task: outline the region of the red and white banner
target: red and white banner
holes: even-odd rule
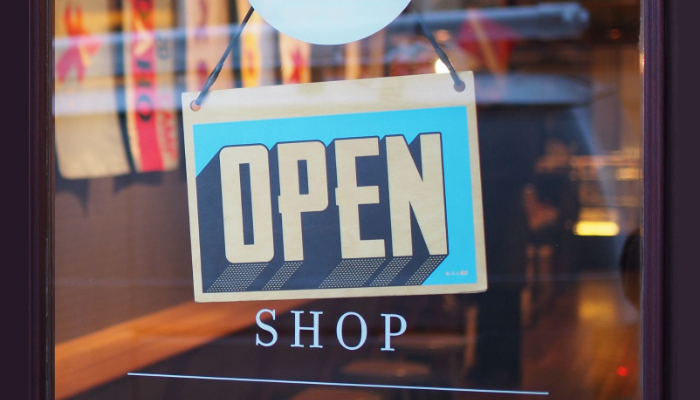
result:
[[[127,126],[130,149],[135,168],[139,172],[176,170],[179,162],[175,93],[175,50],[171,30],[174,24],[173,3],[169,0],[124,0],[123,5],[124,59]]]
[[[230,40],[229,13],[229,0],[184,0],[180,9],[186,32],[186,86],[188,91],[194,91],[201,90],[210,74],[220,59]],[[235,86],[231,57],[228,57],[212,89],[227,89]]]
[[[292,84],[307,83],[311,82],[310,58],[311,54],[311,44],[297,40],[282,33],[279,33],[280,60],[281,62],[282,80],[283,84]]]
[[[506,25],[489,19],[484,13],[476,9],[472,9],[468,12],[468,17],[462,26],[457,41],[460,48],[466,53],[471,65],[469,65],[469,70],[487,70],[493,73],[501,74],[507,71],[510,60],[515,44],[520,38],[520,34]]]
[[[368,64],[366,70],[366,75],[363,77],[370,78],[381,77],[385,76],[385,65],[386,41],[387,37],[386,30],[384,29],[366,39],[368,50]]]
[[[249,87],[266,86],[275,84],[275,71],[277,67],[275,59],[275,39],[276,31],[260,17],[258,13],[254,12],[241,34],[239,41],[240,47],[241,78],[243,87]],[[238,23],[244,18],[250,7],[248,0],[236,0]]]
[[[362,76],[362,44],[359,40],[354,42],[351,42],[345,45],[345,80],[360,79]]]
[[[109,0],[55,0],[55,138],[59,172],[63,178],[72,179],[99,178],[129,173],[130,169],[118,118],[114,60],[114,41],[110,39]]]

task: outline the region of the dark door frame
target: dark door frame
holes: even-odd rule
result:
[[[665,98],[657,106],[665,105],[662,123],[665,128],[663,155],[658,164],[664,166],[663,201],[663,239],[662,258],[657,261],[663,265],[663,275],[655,274],[652,278],[661,279],[660,284],[663,295],[663,315],[648,315],[648,323],[663,327],[663,350],[658,350],[660,359],[654,359],[657,370],[655,378],[662,381],[664,398],[671,399],[686,399],[697,398],[698,342],[700,335],[700,321],[698,309],[700,305],[700,291],[696,288],[700,278],[698,264],[698,246],[700,219],[700,198],[698,154],[700,147],[700,136],[698,132],[698,94],[700,90],[697,68],[699,57],[697,53],[699,3],[695,1],[679,0],[666,0],[665,5],[665,50],[661,54],[665,60]]]
[[[53,329],[53,305],[54,301],[53,268],[53,177],[54,167],[52,99],[53,95],[53,0],[36,0],[29,2],[29,37],[30,41],[29,54],[30,75],[29,80],[29,105],[30,109],[29,130],[29,171],[30,213],[29,218],[30,240],[29,264],[30,278],[30,354],[31,372],[30,379],[30,400],[53,399],[53,359],[54,352]]]

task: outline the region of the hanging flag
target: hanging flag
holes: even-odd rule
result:
[[[344,78],[347,80],[354,79],[384,77],[384,73],[386,30],[383,29],[371,36],[362,40],[345,44],[344,55],[345,63]]]
[[[369,63],[367,68],[366,78],[382,77],[385,76],[385,68],[386,38],[387,36],[386,29],[383,29],[365,40],[367,40],[369,55]]]
[[[163,171],[177,169],[179,161],[176,114],[175,75],[175,54],[172,30],[174,18],[171,0],[125,0],[123,3],[124,59],[127,126],[130,150],[134,166],[138,172]]]
[[[361,41],[354,41],[356,42],[351,42],[345,45],[345,79],[348,80],[354,79],[358,79],[362,77],[362,45]]]
[[[254,12],[248,22],[239,39],[240,47],[240,73],[243,87],[249,87],[266,86],[275,84],[275,30],[261,18],[257,12]],[[249,0],[237,0],[236,4],[239,23],[244,18],[250,7]]]
[[[484,68],[493,73],[502,73],[506,72],[516,41],[520,39],[520,34],[504,24],[489,19],[480,10],[472,9],[467,13],[467,17],[461,28],[458,38],[458,44],[467,54],[472,63],[472,69]]]
[[[118,118],[114,74],[113,43],[107,36],[111,29],[109,15],[109,0],[55,0],[55,138],[59,173],[66,179],[94,178],[126,174],[130,169]]]
[[[188,91],[194,91],[201,90],[210,74],[220,59],[229,42],[229,0],[185,0],[180,9],[186,32],[186,85]],[[232,66],[231,57],[228,57],[221,72],[212,89],[225,89],[235,87]]]
[[[434,62],[437,56],[428,39],[423,36],[408,34],[397,34],[392,36],[391,45],[386,54],[387,66],[387,71],[390,76],[399,76],[432,73],[434,70]]]
[[[311,82],[311,72],[309,63],[311,54],[311,44],[297,40],[282,33],[279,33],[279,40],[282,80],[283,84],[292,84],[307,83]]]

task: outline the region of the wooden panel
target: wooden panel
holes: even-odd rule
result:
[[[202,345],[221,337],[241,330],[254,323],[256,313],[263,308],[275,309],[280,314],[307,302],[307,300],[294,300],[273,302],[215,303],[204,304],[189,302],[82,336],[56,345],[55,374],[55,389],[56,399],[63,399],[123,376],[159,361]]]
[[[56,176],[55,209],[55,288],[56,342],[62,342],[192,300],[192,275],[188,228],[186,187],[182,170],[166,173],[135,174],[117,177],[87,180],[67,180]]]

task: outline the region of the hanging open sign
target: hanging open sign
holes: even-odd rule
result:
[[[224,301],[459,293],[483,291],[487,287],[478,145],[473,79],[472,73],[461,73],[467,89],[455,92],[450,75],[428,75],[213,91],[197,113],[183,106],[195,294],[196,301]],[[199,93],[185,93],[182,104],[190,104]]]

